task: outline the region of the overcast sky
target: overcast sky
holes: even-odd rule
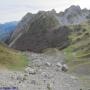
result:
[[[58,12],[59,12],[64,10],[72,5],[80,5],[81,8],[86,8],[90,9],[90,0],[0,0],[0,23],[2,23],[6,22],[19,20],[28,12],[36,13],[37,11],[42,10],[49,10],[54,9]]]

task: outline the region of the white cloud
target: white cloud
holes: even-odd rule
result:
[[[25,15],[25,13],[29,12],[33,12],[34,13],[38,11],[39,10],[49,10],[54,8],[54,10],[55,8],[57,12],[62,11],[71,6],[72,5],[79,5],[83,8],[85,8],[85,7],[90,9],[90,0],[0,0],[0,22],[4,22],[8,21],[17,20],[21,18],[21,17]]]

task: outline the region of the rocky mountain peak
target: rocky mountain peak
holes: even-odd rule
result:
[[[88,16],[89,19],[88,13],[85,13],[83,11],[79,6],[74,6],[74,5],[70,7],[63,12],[59,14],[60,13],[56,13],[56,11],[54,9],[50,11],[40,11],[36,14],[27,13],[23,18],[19,24],[18,25],[15,32],[12,35],[10,47],[12,47],[16,49],[23,50],[28,50],[38,52],[42,51],[42,49],[44,49],[54,47],[54,48],[56,47],[60,47],[60,49],[64,47],[68,46],[69,42],[67,37],[68,37],[67,30],[69,31],[68,28],[62,27],[61,29],[60,26],[65,26],[65,25],[67,26],[72,24],[73,25],[77,25],[87,20],[86,16]],[[64,43],[64,41],[66,42],[68,43]],[[88,12],[88,10],[86,11]],[[64,36],[65,34],[66,36]]]
[[[40,11],[35,15],[56,15],[57,14],[55,9],[50,10],[52,11]]]
[[[71,6],[67,9],[65,10],[72,11],[81,11],[81,10],[80,6],[76,5],[78,6],[73,5]]]
[[[54,9],[51,10],[52,13],[56,13],[56,10]]]
[[[22,21],[23,21],[28,19],[29,21],[29,17],[30,18],[34,15],[32,13],[28,13],[23,17]]]
[[[10,40],[11,42],[12,40],[13,39],[20,33],[25,31],[26,29],[26,27],[27,29],[31,20],[34,16],[35,15],[31,13],[27,13],[22,19],[17,26],[15,31],[13,33]]]
[[[81,15],[82,14],[82,10],[81,10],[80,6],[73,6],[75,5],[72,6],[65,10],[64,14],[67,15]]]
[[[89,14],[90,13],[89,10],[85,9],[81,9],[80,6],[78,6],[72,5],[72,6],[68,8],[63,12],[61,12],[58,14],[59,18],[60,21],[62,25],[65,25],[76,24],[74,25],[79,24],[83,22],[87,21],[87,17]]]

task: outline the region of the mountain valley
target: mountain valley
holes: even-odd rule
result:
[[[10,26],[8,25],[6,28],[2,29],[0,28],[0,68],[1,68],[0,73],[0,87],[15,87],[19,88],[15,90],[90,90],[90,10],[86,9],[82,9],[78,6],[76,6],[72,5],[72,6],[68,8],[63,12],[57,13],[54,9],[50,11],[40,11],[36,14],[28,13],[24,16],[20,22],[16,22]],[[3,26],[0,23],[0,27]],[[6,71],[1,71],[4,70]]]

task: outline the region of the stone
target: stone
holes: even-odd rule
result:
[[[68,70],[68,66],[65,64],[63,64],[61,70],[65,72],[69,71]]]
[[[28,79],[26,77],[22,75],[18,75],[16,79],[17,81],[18,79],[19,83],[23,82]]]
[[[60,68],[56,68],[55,71],[57,71],[57,72],[62,70]]]
[[[23,81],[27,80],[27,77],[24,76],[23,79]]]
[[[62,64],[59,62],[57,62],[56,66],[58,67],[62,67]]]
[[[21,76],[17,76],[17,80],[22,81],[23,79],[23,77]]]
[[[33,80],[32,79],[31,84],[35,84],[34,85],[37,83],[35,82],[37,81]]]
[[[41,75],[46,78],[49,79],[53,78],[53,75],[51,74],[45,73],[47,72],[42,72]]]
[[[42,76],[47,78],[48,76],[48,74],[46,72],[42,72],[41,74]]]
[[[27,75],[25,72],[24,77],[28,77],[28,73]]]
[[[25,69],[26,74],[27,73],[32,74],[36,74],[36,70],[32,68],[28,67]]]
[[[79,79],[77,77],[73,76],[71,76],[71,79],[75,80]]]
[[[52,65],[48,62],[46,62],[45,65],[49,67]]]
[[[47,89],[50,90],[52,90],[53,85],[50,83],[47,84]]]

